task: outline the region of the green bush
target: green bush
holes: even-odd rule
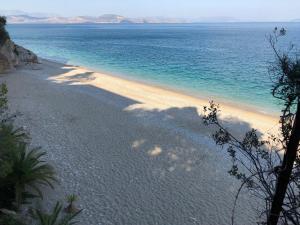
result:
[[[24,144],[19,146],[13,159],[13,168],[11,173],[6,177],[7,183],[12,183],[15,188],[15,199],[18,208],[22,203],[27,203],[27,199],[35,197],[42,197],[41,186],[49,186],[53,188],[52,183],[56,181],[54,169],[50,165],[46,163],[41,159],[46,153],[41,151],[37,148],[38,149],[27,150],[26,144]],[[30,187],[31,192],[26,191]]]
[[[5,28],[6,24],[7,20],[6,22],[6,17],[2,16],[0,16],[0,46],[4,44],[7,39],[11,39],[10,38],[9,34]]]
[[[0,87],[0,119],[1,119],[0,121],[2,121],[2,115],[7,109],[7,97],[6,97],[8,90],[7,91],[7,86],[5,84],[1,84]]]
[[[9,174],[13,172],[12,170],[13,168],[13,159],[14,157],[17,153],[19,146],[26,143],[27,136],[22,129],[14,129],[12,123],[4,123],[4,122],[0,124],[0,176],[0,180],[4,178]]]
[[[1,182],[0,191],[0,208],[12,209],[13,208],[13,204],[15,197],[15,189],[13,185],[9,184],[5,183],[7,184],[2,183],[2,181],[0,181]]]
[[[72,225],[78,223],[77,221],[74,221],[75,217],[77,217],[80,212],[81,214],[81,210],[74,213],[63,213],[63,207],[61,203],[57,202],[51,213],[47,213],[43,212],[40,210],[34,210],[33,214],[33,218],[37,221],[37,225]]]
[[[46,153],[37,148],[36,149],[28,150],[28,143],[25,141],[27,136],[22,129],[15,129],[11,123],[4,123],[0,125],[0,159],[1,163],[0,168],[2,170],[0,173],[0,189],[3,194],[0,194],[1,203],[7,207],[7,200],[11,202],[11,198],[14,197],[17,208],[29,198],[36,197],[42,197],[42,193],[40,189],[42,185],[53,187],[52,184],[55,180],[55,173],[52,167],[44,161],[42,158]],[[25,191],[30,187],[31,192]],[[14,194],[10,193],[14,190]]]
[[[0,209],[14,209],[18,210],[22,204],[30,203],[30,198],[43,197],[41,187],[44,186],[49,186],[53,188],[53,183],[56,181],[54,169],[42,159],[47,154],[38,148],[33,149],[29,149],[29,138],[25,131],[21,128],[15,128],[13,121],[14,115],[9,115],[7,112],[8,107],[7,94],[7,88],[5,84],[0,84]],[[45,213],[39,210],[34,210],[32,217],[36,220],[38,225],[69,225],[77,223],[73,220],[81,211],[76,210],[73,204],[76,199],[75,195],[68,196],[70,213],[64,213],[62,210],[62,205],[58,202],[50,214]],[[2,214],[0,213],[0,225],[25,225],[19,221],[17,216]],[[6,21],[3,22],[3,18],[0,17],[0,23],[5,25]]]
[[[21,138],[19,131],[13,131],[13,126],[7,123],[8,116],[6,115],[7,105],[7,98],[6,96],[7,92],[7,88],[5,84],[1,84],[0,87],[0,208],[11,208],[13,202],[15,198],[15,189],[13,185],[6,182],[4,180],[8,174],[12,172],[13,163],[12,160],[12,151],[16,148],[16,144]]]
[[[4,16],[0,16],[0,26],[5,26],[7,22],[6,17]]]
[[[0,225],[26,225],[23,222],[13,216],[9,215],[1,215],[0,220]]]
[[[13,204],[13,200],[16,204],[16,208],[19,208],[22,203],[27,203],[27,200],[34,197],[42,197],[42,192],[39,188],[44,185],[52,187],[52,184],[55,180],[55,173],[52,167],[41,158],[47,154],[38,148],[30,150],[28,148],[28,137],[22,128],[15,128],[13,124],[12,117],[5,115],[5,112],[7,108],[7,89],[5,85],[1,85],[0,92],[0,114],[1,118],[0,123],[0,207],[12,208]],[[28,192],[29,187],[31,191]]]

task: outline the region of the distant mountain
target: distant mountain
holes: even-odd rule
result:
[[[165,18],[151,17],[147,18],[128,18],[123,16],[111,14],[105,14],[97,17],[89,16],[64,17],[60,16],[50,16],[43,14],[39,14],[37,13],[33,14],[20,11],[0,11],[0,15],[6,15],[8,23],[13,24],[20,24],[24,23],[35,24],[70,24],[93,23],[183,23],[188,22],[183,19]]]
[[[300,19],[295,19],[290,22],[300,22]]]
[[[186,19],[175,18],[159,17],[152,17],[130,18],[119,15],[111,14],[106,14],[99,16],[85,16],[65,17],[53,14],[37,13],[28,13],[23,11],[17,10],[0,10],[0,15],[4,15],[7,17],[8,23],[13,24],[20,24],[24,23],[31,24],[72,24],[95,23],[196,23],[203,22],[207,23],[212,22],[241,22],[235,18],[227,17],[212,17],[208,18]]]

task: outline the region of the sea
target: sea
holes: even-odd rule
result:
[[[295,45],[294,50],[290,53],[295,56],[300,47],[300,23],[273,23],[210,23],[188,24],[61,24],[28,24],[8,25],[8,30],[12,39],[17,43],[33,51],[41,57],[57,61],[86,67],[113,75],[135,80],[183,92],[198,97],[228,103],[235,105],[250,107],[261,112],[272,114],[278,114],[282,106],[282,102],[274,98],[271,93],[272,85],[274,81],[268,72],[270,67],[274,64],[275,56],[267,39],[275,27],[287,29],[287,34],[279,40],[279,47],[282,51],[288,50],[291,44]]]

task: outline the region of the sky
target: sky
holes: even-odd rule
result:
[[[116,14],[129,17],[160,17],[183,18],[191,19],[206,18],[219,18],[224,17],[233,18],[244,21],[287,21],[295,19],[300,19],[300,0],[1,0],[0,10],[21,10],[27,12],[47,13],[64,16],[76,16],[80,15],[91,16],[96,16],[104,14]]]

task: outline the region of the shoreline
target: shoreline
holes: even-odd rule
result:
[[[96,73],[103,74],[114,77],[144,85],[153,87],[180,94],[201,100],[206,102],[213,101],[221,105],[224,105],[236,108],[236,105],[240,105],[237,107],[243,110],[268,116],[275,117],[279,120],[280,114],[278,110],[277,114],[274,109],[267,110],[263,111],[261,107],[251,106],[249,104],[233,100],[234,99],[228,99],[216,96],[212,97],[209,97],[210,93],[206,92],[191,91],[185,90],[179,87],[172,87],[164,84],[160,85],[154,82],[150,81],[143,81],[142,79],[131,76],[127,76],[124,74],[119,74],[96,68],[92,67],[84,66],[66,62],[62,62],[58,60],[50,59],[42,57],[39,57],[41,60],[59,64],[76,67],[92,71]]]
[[[239,109],[240,108],[246,111],[252,111],[252,112],[279,118],[280,114],[276,113],[274,109],[264,110],[262,108],[254,106],[250,106],[249,104],[237,101],[233,99],[228,99],[217,96],[211,97],[209,97],[210,93],[209,92],[193,91],[189,91],[184,89],[177,86],[177,87],[163,84],[161,85],[149,80],[150,81],[143,81],[142,79],[138,78],[134,78],[133,76],[129,76],[121,74],[118,74],[103,70],[91,67],[82,66],[74,64],[70,64],[70,66],[73,66],[83,68],[99,73],[118,78],[125,80],[130,81],[149,86],[155,87],[159,89],[163,89],[168,91],[177,93],[188,96],[194,98],[209,102],[209,101],[213,101],[220,104],[221,105],[226,105],[232,107],[236,107],[236,105],[239,105]],[[56,63],[60,63],[62,62],[58,62]]]
[[[74,82],[74,84],[88,84],[98,88],[106,90],[117,94],[126,97],[136,100],[142,103],[141,106],[135,106],[128,110],[140,108],[153,109],[160,110],[172,107],[196,107],[200,116],[203,107],[208,105],[210,100],[189,94],[182,91],[158,85],[148,84],[148,82],[141,82],[134,79],[128,79],[121,76],[101,72],[101,71],[66,63],[57,62],[53,60],[49,60],[44,58],[40,58],[42,63],[54,66],[59,66],[62,68],[67,68],[71,70],[71,73],[61,74],[50,79],[55,82]],[[220,105],[221,115],[220,113],[220,118],[226,120],[234,118],[249,123],[254,128],[265,133],[271,131],[273,134],[274,128],[278,126],[279,115],[277,116],[273,114],[265,113],[243,105],[239,103],[230,103],[223,100],[216,99],[213,101]],[[76,74],[83,74],[88,73],[92,75],[92,79],[83,76],[78,79],[72,80],[71,76],[76,76]]]

